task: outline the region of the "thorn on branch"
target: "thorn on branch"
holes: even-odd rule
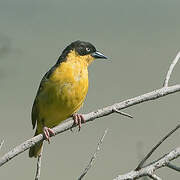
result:
[[[130,118],[132,118],[134,117],[124,112],[120,111],[116,108],[114,107],[112,110],[112,111],[120,114]]]

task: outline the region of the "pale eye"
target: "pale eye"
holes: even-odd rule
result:
[[[90,48],[87,47],[86,50],[88,52],[90,52]]]

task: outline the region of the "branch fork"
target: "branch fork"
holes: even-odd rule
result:
[[[112,111],[120,114],[127,117],[132,118],[134,117],[130,115],[117,109],[116,107],[113,107]]]

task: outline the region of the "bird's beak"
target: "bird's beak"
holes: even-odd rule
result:
[[[107,57],[101,53],[97,51],[95,52],[94,52],[90,55],[96,59],[107,59]]]

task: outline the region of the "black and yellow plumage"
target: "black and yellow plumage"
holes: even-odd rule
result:
[[[52,128],[71,116],[79,110],[83,103],[87,93],[88,89],[88,66],[92,63],[95,58],[107,58],[99,52],[97,52],[95,47],[91,43],[87,42],[79,41],[75,41],[65,48],[55,65],[46,73],[41,82],[32,108],[32,124],[34,129],[36,125],[36,131],[35,135],[42,133],[44,127]],[[30,148],[29,155],[31,157],[37,157],[41,151],[42,143],[41,142]]]

